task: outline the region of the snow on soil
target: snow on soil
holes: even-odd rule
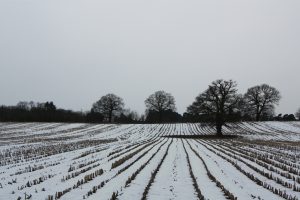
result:
[[[150,189],[148,199],[154,200],[159,199],[163,200],[174,199],[196,199],[195,191],[193,187],[191,178],[189,175],[189,171],[185,154],[182,144],[176,138],[174,142],[170,147],[168,155],[162,165],[154,181],[153,185]]]
[[[0,123],[0,200],[22,200],[26,199],[39,200],[70,199],[75,200],[79,199],[101,200],[118,199],[122,200],[133,199],[175,199],[190,200],[197,199],[201,195],[207,200],[241,199],[246,200],[273,200],[277,199],[300,200],[300,122],[243,122],[228,124],[224,127],[224,134],[241,136],[236,139],[185,139],[167,138],[161,136],[184,135],[209,135],[215,133],[215,128],[205,124],[130,124],[126,125],[108,124],[29,123]]]

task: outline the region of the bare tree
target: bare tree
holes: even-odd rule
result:
[[[119,97],[114,94],[107,94],[107,95],[100,97],[102,98],[95,103],[94,102],[92,109],[93,112],[98,112],[102,114],[109,122],[112,122],[113,117],[120,113],[123,109],[124,106],[123,99]]]
[[[208,89],[196,97],[196,98],[192,105],[188,107],[187,112],[194,114],[206,114],[214,116],[217,133],[220,137],[222,134],[222,127],[225,122],[225,116],[228,112],[233,110],[240,100],[241,99],[239,95],[237,95],[236,82],[231,80],[227,81],[221,79],[213,82],[208,87]]]
[[[158,91],[148,97],[145,101],[145,104],[148,111],[151,111],[149,110],[155,111],[159,113],[159,121],[162,122],[163,112],[168,110],[175,111],[176,109],[175,104],[175,100],[173,96],[171,94],[164,91]]]
[[[300,119],[300,107],[296,113],[296,117],[298,118],[299,121]]]
[[[256,86],[249,88],[244,96],[246,103],[248,112],[254,115],[257,122],[261,119],[262,115],[264,115],[268,113],[273,113],[274,111],[274,106],[278,104],[281,98],[280,92],[277,89],[266,84],[261,84],[263,85]]]

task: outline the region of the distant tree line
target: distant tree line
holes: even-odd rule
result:
[[[75,112],[71,110],[58,109],[52,101],[41,103],[21,101],[15,106],[0,106],[0,121],[37,122],[78,122],[101,123],[167,123],[188,122],[192,123],[197,122],[207,122],[215,125],[217,134],[222,134],[222,127],[226,122],[249,121],[268,121],[272,120],[283,121],[292,121],[300,118],[300,108],[294,116],[294,114],[274,115],[275,106],[278,105],[281,98],[280,92],[275,88],[267,84],[259,85],[249,88],[245,94],[239,94],[237,88],[237,83],[232,80],[224,80],[220,79],[212,82],[205,91],[199,94],[191,104],[187,108],[186,112],[182,115],[176,112],[175,98],[170,93],[163,91],[158,91],[150,95],[145,101],[146,110],[145,115],[139,116],[137,112],[126,109],[122,98],[114,94],[107,94],[94,103],[90,111],[86,112]]]
[[[85,121],[85,117],[82,113],[78,112],[70,111],[72,110],[57,109],[53,102],[38,103],[32,102],[27,102],[23,101],[14,106],[0,106],[0,121],[5,122],[12,122],[10,121],[19,122],[81,122]]]

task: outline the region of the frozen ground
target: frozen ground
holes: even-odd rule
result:
[[[142,199],[161,200],[178,199],[187,200],[200,199],[221,200],[230,199],[253,200],[275,200],[279,199],[300,200],[300,122],[244,122],[228,124],[224,129],[225,134],[242,136],[237,139],[186,139],[166,138],[160,136],[181,135],[209,135],[215,132],[214,128],[204,124],[156,124],[146,125],[76,124],[54,123],[0,123],[0,200],[18,200],[31,199],[36,200],[73,199],[107,200],[112,199],[129,200]]]

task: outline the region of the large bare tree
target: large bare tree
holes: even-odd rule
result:
[[[162,122],[163,112],[168,110],[175,111],[176,109],[175,104],[175,100],[173,96],[171,94],[164,91],[158,91],[153,94],[152,94],[145,100],[145,104],[148,111],[153,110],[151,111],[155,111],[159,113],[159,121]]]
[[[113,117],[117,114],[118,114],[122,111],[124,106],[123,99],[119,97],[114,94],[107,94],[107,95],[100,97],[102,98],[95,103],[94,103],[92,108],[93,112],[98,112],[102,114],[105,118],[107,120],[110,122],[112,122]]]
[[[263,84],[261,85],[260,85],[249,88],[244,96],[244,98],[246,102],[246,106],[247,112],[255,116],[256,121],[260,120],[262,115],[268,113],[272,113],[274,109],[274,106],[278,104],[281,98],[280,92],[275,88],[267,84]]]
[[[222,127],[225,122],[225,116],[229,111],[233,110],[240,100],[241,99],[237,92],[236,86],[237,86],[236,82],[231,80],[224,80],[220,79],[213,82],[209,85],[207,90],[197,96],[195,100],[192,105],[188,107],[187,112],[194,114],[206,114],[214,116],[217,133],[220,137],[222,134]]]

